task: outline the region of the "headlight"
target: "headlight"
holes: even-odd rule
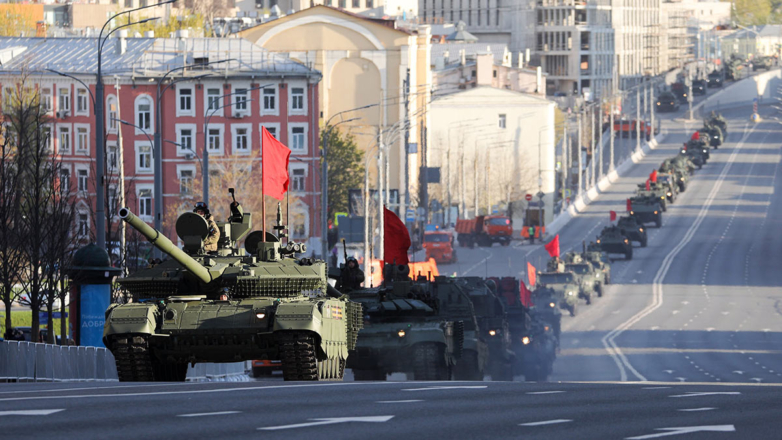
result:
[[[597,245],[598,244],[601,242],[599,238],[597,241]]]
[[[630,215],[634,215],[634,212],[632,211],[630,211]]]
[[[530,338],[526,336],[522,338],[522,342],[524,345],[528,345],[530,342]]]
[[[667,196],[670,197],[672,196],[672,193],[671,192],[667,192]]]
[[[705,154],[707,150],[705,149],[703,149],[703,151]]]
[[[656,104],[659,106],[662,104],[659,102]]]
[[[657,213],[658,215],[658,211],[654,211],[655,216]]]
[[[644,229],[642,228],[639,229],[640,232],[644,232]]]
[[[566,293],[568,294],[567,295],[571,296],[574,294],[572,293],[574,292],[570,291]]]
[[[680,177],[680,181],[684,181],[684,178],[682,177]]]
[[[259,312],[260,313],[256,313],[256,318],[260,320],[261,320],[265,319],[266,315],[265,313]]]
[[[497,333],[497,331],[492,329],[493,330],[489,330],[489,335],[491,336],[495,336]]]
[[[550,327],[548,326],[544,326],[544,330],[547,331],[551,330],[550,329]]]
[[[624,243],[627,244],[628,242],[627,238],[626,240],[625,238]]]
[[[661,200],[662,198],[664,201],[665,197],[666,196],[661,196]]]
[[[398,336],[401,338],[405,336],[406,334],[405,330],[399,330],[398,332]]]
[[[549,306],[552,308],[556,307],[555,306],[555,304],[556,303],[553,302],[549,303]]]

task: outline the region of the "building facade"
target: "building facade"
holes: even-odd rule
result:
[[[237,187],[237,198],[247,210],[255,212],[255,229],[261,226],[259,187],[255,187],[261,172],[261,131],[264,127],[292,150],[290,165],[290,229],[293,239],[309,243],[311,251],[319,251],[320,174],[319,170],[318,89],[321,74],[300,64],[274,55],[243,39],[189,39],[121,38],[110,39],[103,52],[103,70],[105,89],[106,147],[109,212],[117,212],[122,202],[150,224],[155,219],[154,138],[158,115],[161,121],[162,154],[163,233],[175,238],[173,224],[178,214],[202,199],[202,158],[208,153],[212,213],[220,220],[228,216],[228,186]],[[91,99],[95,91],[96,73],[95,40],[86,38],[0,38],[0,56],[5,60],[0,68],[0,83],[4,99],[25,76],[40,93],[49,118],[51,148],[65,162],[63,179],[69,182],[78,200],[77,233],[88,237],[95,219],[90,217],[95,210],[95,114]],[[162,81],[164,89],[159,102],[157,84],[169,70],[168,77],[176,82]],[[51,69],[76,77],[80,82],[44,70]],[[216,64],[191,70],[183,66],[206,63]]]
[[[740,29],[721,38],[722,54],[726,59],[735,54],[743,59],[749,59],[760,56],[779,56],[782,51],[782,25],[766,25],[764,26],[756,26]]]

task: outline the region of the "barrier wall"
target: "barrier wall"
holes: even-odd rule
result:
[[[118,381],[115,360],[111,352],[104,348],[77,346],[64,346],[18,341],[2,341],[0,345],[0,382],[31,381],[57,382],[76,381]],[[202,363],[188,368],[187,381],[247,380],[245,362],[224,364]]]

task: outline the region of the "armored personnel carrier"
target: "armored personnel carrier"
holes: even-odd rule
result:
[[[705,121],[705,125],[715,125],[719,127],[721,131],[722,137],[722,142],[727,141],[728,135],[728,131],[727,122],[722,115],[716,112],[712,111],[706,119]]]
[[[658,170],[658,180],[659,178],[659,174],[665,175],[669,174],[673,176],[673,181],[676,183],[678,192],[683,192],[686,190],[688,178],[690,173],[688,168],[686,159],[682,161],[671,159],[665,159]],[[680,156],[676,156],[677,160]]]
[[[657,198],[659,200],[660,206],[663,212],[667,211],[667,191],[663,186],[656,183],[649,183],[649,190],[646,190],[646,183],[637,185],[636,196],[641,197]]]
[[[647,232],[643,226],[644,225],[638,223],[635,217],[629,216],[623,216],[618,219],[617,225],[621,230],[623,235],[624,235],[632,242],[638,242],[641,247],[646,247],[648,239]]]
[[[567,272],[544,272],[537,274],[537,288],[544,287],[549,288],[552,293],[552,297],[560,308],[569,311],[571,316],[576,316],[578,299],[581,295],[582,287],[574,274]]]
[[[627,237],[623,234],[621,229],[617,226],[608,226],[603,229],[597,239],[596,242],[600,247],[602,251],[611,254],[624,254],[626,260],[631,260],[633,255],[633,250],[632,245]]]
[[[598,244],[594,242],[590,242],[585,248],[583,254],[584,259],[603,272],[603,284],[606,285],[610,284],[611,280],[611,268],[610,259],[607,253],[603,252]]]
[[[463,322],[445,319],[439,316],[437,300],[426,286],[412,281],[409,277],[409,267],[405,265],[386,265],[384,269],[386,283],[382,287],[353,289],[350,293],[351,300],[361,304],[364,314],[364,325],[354,351],[349,352],[347,367],[352,369],[355,380],[386,380],[388,373],[401,372],[416,380],[450,380],[453,367],[462,355],[464,328]]]
[[[176,222],[176,232],[184,244],[182,250],[162,234],[124,208],[119,211],[119,217],[171,258],[152,268],[142,270],[117,282],[133,297],[133,303],[113,305],[107,310],[103,341],[115,356],[120,381],[184,381],[188,364],[203,362],[233,362],[258,359],[281,360],[284,380],[342,380],[348,352],[355,349],[356,340],[363,321],[360,304],[350,301],[327,284],[326,265],[323,261],[294,256],[306,250],[303,244],[279,241],[285,236],[278,206],[276,234],[257,231],[250,233],[252,217],[234,201],[229,221],[217,223],[221,236],[216,252],[204,252],[203,243],[209,232],[207,221],[197,213],[183,213]],[[246,236],[243,250],[236,243]]]
[[[720,126],[707,118],[704,122],[704,127],[699,130],[701,133],[708,134],[710,139],[709,145],[717,149],[722,145],[724,137]]]
[[[697,168],[701,169],[704,164],[706,164],[708,158],[707,154],[709,150],[709,146],[701,140],[692,139],[685,143],[680,151],[680,156],[684,156],[690,159]]]
[[[653,197],[636,196],[631,198],[630,201],[631,207],[630,216],[634,217],[638,223],[642,224],[654,222],[657,228],[662,227],[662,211],[659,198]]]
[[[657,180],[657,184],[665,189],[665,192],[668,202],[673,203],[678,196],[679,188],[673,173],[670,172],[666,173],[658,173]]]
[[[602,278],[602,273],[598,274],[598,271],[588,262],[581,259],[579,254],[578,262],[565,264],[565,270],[574,274],[579,280],[583,288],[580,296],[585,300],[587,305],[590,305],[594,296],[601,297],[603,293]]]

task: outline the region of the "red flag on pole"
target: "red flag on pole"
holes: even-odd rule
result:
[[[628,198],[626,201],[626,210],[629,211],[627,212],[632,211],[632,203],[631,199]]]
[[[612,211],[614,210],[610,211],[610,221],[612,222],[616,220],[617,219],[617,215],[616,211]]]
[[[263,195],[268,195],[278,200],[282,200],[287,189],[288,191],[289,179],[288,167],[291,150],[272,136],[263,126],[262,129],[262,189]]]
[[[692,135],[691,140],[700,140],[700,133],[697,131]]]
[[[657,169],[653,170],[649,177],[649,180],[654,183],[658,182],[657,181]]]
[[[384,240],[384,260],[385,264],[407,265],[409,262],[407,252],[411,245],[411,240],[407,229],[404,224],[395,213],[384,207],[384,218],[385,228],[383,240]]]
[[[536,269],[532,264],[528,262],[527,265],[527,272],[529,284],[533,289],[536,284]]]
[[[526,286],[522,279],[519,283],[520,285],[520,290],[519,294],[520,296],[520,300],[523,306],[528,307],[532,307],[531,298],[531,292]]]
[[[646,181],[646,185],[645,189],[646,191],[650,191],[650,180],[648,180]]]
[[[557,234],[552,241],[545,245],[544,247],[551,257],[559,257],[560,255],[560,250],[559,239],[558,234]]]

